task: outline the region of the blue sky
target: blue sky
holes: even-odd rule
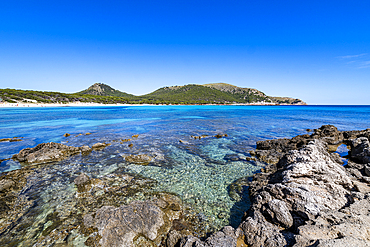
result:
[[[96,82],[102,82],[122,91],[139,95],[151,92],[162,86],[224,82],[239,86],[256,88],[271,96],[289,96],[302,99],[311,104],[370,104],[370,1],[191,1],[38,1],[14,1],[0,1],[0,88],[11,88],[68,92],[81,91]]]

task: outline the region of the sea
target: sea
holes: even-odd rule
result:
[[[12,142],[0,142],[0,175],[27,166],[11,159],[7,160],[24,148],[29,148],[45,142],[55,142],[73,146],[92,145],[99,142],[112,144],[102,150],[94,151],[88,156],[77,155],[60,162],[45,164],[51,172],[40,179],[35,189],[39,190],[37,207],[41,207],[44,213],[63,209],[63,205],[70,204],[76,190],[72,180],[83,172],[94,179],[120,172],[151,179],[156,182],[148,191],[167,192],[178,196],[191,212],[207,222],[205,231],[211,232],[227,225],[237,226],[250,204],[248,195],[237,198],[230,195],[230,185],[242,179],[249,179],[265,165],[260,162],[246,159],[250,156],[250,151],[256,148],[256,142],[262,140],[293,137],[297,135],[309,133],[314,129],[327,124],[335,125],[339,130],[360,130],[370,128],[370,106],[231,106],[172,106],[125,106],[6,108],[0,109],[0,139],[17,137],[22,141]],[[144,154],[154,158],[150,164],[137,164],[126,161],[124,156]],[[138,193],[133,199],[145,200],[145,194]],[[35,217],[35,224],[43,221],[42,217]],[[22,192],[24,196],[35,191],[30,190]],[[221,138],[213,137],[219,134],[225,136]],[[69,133],[70,137],[65,137],[64,133]],[[43,169],[42,165],[34,169]],[[200,136],[204,138],[193,138]]]

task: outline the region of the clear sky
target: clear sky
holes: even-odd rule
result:
[[[119,90],[137,95],[148,93],[164,86],[224,82],[239,86],[256,88],[272,96],[289,96],[302,99],[310,104],[370,104],[370,0],[348,1],[296,1],[233,0],[225,1],[180,0],[174,1],[96,1],[90,0],[36,1],[1,0],[0,5],[0,88],[12,88],[50,91],[73,92],[85,89],[96,82],[103,82]]]

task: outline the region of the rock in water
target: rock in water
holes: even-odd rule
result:
[[[361,138],[357,138],[352,142],[351,157],[356,160],[363,164],[368,163],[370,163],[370,144],[368,138],[364,137],[359,137]]]
[[[161,209],[149,201],[139,202],[141,201],[135,201],[126,206],[121,206],[117,208],[110,206],[105,206],[97,210],[95,217],[85,217],[85,225],[89,227],[97,227],[99,234],[102,237],[99,243],[103,246],[117,246],[128,247],[133,246],[134,237],[135,238],[140,235],[153,241],[157,236],[158,231],[164,223],[163,218],[164,214]]]
[[[149,164],[153,159],[153,158],[145,154],[139,154],[137,155],[128,155],[124,157],[126,161],[132,163],[136,164],[145,165]]]
[[[63,160],[64,159],[72,155],[91,152],[91,150],[88,146],[76,147],[68,146],[63,144],[50,142],[51,143],[42,143],[33,148],[28,148],[21,150],[18,154],[14,154],[12,158],[21,162],[34,163],[45,163]]]
[[[97,150],[101,150],[110,145],[108,142],[108,144],[106,143],[94,143],[96,144],[92,145],[92,149]]]

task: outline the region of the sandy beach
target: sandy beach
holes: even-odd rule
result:
[[[0,103],[0,108],[20,107],[77,107],[82,106],[80,107],[93,106],[133,106],[142,105],[140,104],[109,104],[89,103],[84,103],[80,102],[78,103],[69,103],[65,104],[61,103]]]

